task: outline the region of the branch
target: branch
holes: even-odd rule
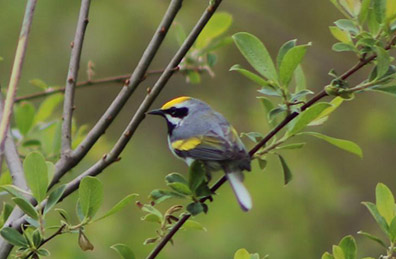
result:
[[[38,247],[36,247],[37,250],[45,244],[51,240],[58,235],[62,234],[63,229],[67,226],[66,225],[62,225],[60,228],[49,237],[43,240]],[[25,258],[28,258],[32,256],[34,252],[33,251],[29,253]]]
[[[183,44],[170,62],[167,67],[150,92],[143,101],[131,121],[128,125],[123,134],[119,139],[111,151],[100,160],[80,175],[68,183],[66,185],[65,190],[59,202],[60,202],[72,193],[77,190],[82,179],[87,176],[95,176],[99,174],[107,167],[114,162],[120,160],[119,156],[122,151],[145,116],[145,113],[148,109],[150,105],[156,98],[171,76],[174,73],[175,69],[191,47],[200,33],[211,17],[221,2],[221,0],[216,0],[207,8]],[[26,215],[12,222],[12,227],[16,229],[20,229],[20,226],[26,222]],[[40,205],[40,207],[44,207],[47,201],[45,199]]]
[[[13,185],[14,185],[24,190],[28,190],[28,189],[24,175],[23,167],[15,144],[13,138],[10,133],[10,129],[8,129],[7,136],[5,142],[5,156],[7,164],[10,174],[12,178]],[[0,238],[0,258],[5,258],[10,252],[13,246],[3,239]],[[24,215],[23,211],[17,207],[14,207],[9,217],[3,225],[9,225],[14,218],[18,218]],[[3,98],[0,94],[0,115],[3,111],[4,102]]]
[[[61,159],[67,159],[67,157],[71,151],[71,138],[72,116],[74,108],[74,92],[76,84],[80,62],[81,54],[85,32],[88,22],[89,9],[90,5],[90,0],[82,0],[74,40],[71,45],[72,48],[69,66],[66,82],[64,102],[63,112],[62,135],[62,142]]]
[[[170,230],[167,234],[157,245],[152,251],[146,259],[154,259],[168,242],[171,240],[176,233],[191,216],[191,214],[185,214]],[[265,146],[267,142],[286,126],[286,125],[301,113],[294,112],[288,116],[265,136],[260,142],[249,151],[249,155],[252,157],[261,147]],[[345,80],[376,58],[375,54],[368,58],[362,59],[354,66],[339,77],[341,80]],[[301,112],[308,108],[314,104],[327,95],[327,93],[323,90],[310,99],[307,103],[301,107]],[[224,174],[211,188],[211,192],[214,193],[227,181],[227,177]],[[385,49],[388,50],[396,43],[396,34],[388,44]],[[209,197],[205,197],[200,200],[201,204],[210,198]]]
[[[126,81],[124,86],[103,115],[81,143],[71,154],[67,160],[59,160],[56,164],[56,171],[53,180],[50,185],[50,188],[70,169],[78,163],[86,154],[110,125],[114,119],[118,114],[126,102],[136,89],[144,77],[147,70],[159,48],[171,25],[176,15],[181,8],[182,0],[172,0],[166,12],[153,37],[148,45],[130,79]]]
[[[9,84],[3,112],[0,124],[0,154],[4,154],[4,149],[5,141],[9,127],[16,95],[17,88],[21,74],[25,55],[27,47],[28,42],[28,38],[31,26],[34,12],[37,0],[28,0],[26,7],[22,26],[17,47],[13,65]]]
[[[109,83],[114,82],[125,83],[125,79],[126,81],[132,75],[128,74],[124,74],[126,75],[122,75],[102,78],[101,79],[81,81],[76,84],[76,89],[86,88],[86,87]],[[19,102],[43,97],[57,93],[61,93],[65,91],[65,87],[57,87],[55,88],[48,88],[47,90],[31,94],[18,97],[15,100],[15,102]],[[142,80],[142,81],[148,77],[148,76],[161,74],[165,71],[162,68],[161,70],[157,70],[147,71],[145,75]],[[201,72],[205,69],[197,68],[195,69],[199,72]],[[185,71],[182,69],[178,70],[175,70],[175,72],[180,71]]]

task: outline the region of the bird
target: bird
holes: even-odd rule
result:
[[[162,116],[167,121],[168,135],[168,142],[169,148],[175,156],[182,159],[190,166],[193,162],[197,160],[201,161],[209,172],[223,170],[230,184],[239,204],[243,211],[249,211],[252,207],[252,200],[249,192],[243,183],[243,170],[251,171],[251,159],[243,143],[240,139],[237,132],[224,117],[224,116],[214,110],[206,103],[198,99],[186,96],[182,96],[173,99],[167,102],[159,109],[151,110],[148,114]]]

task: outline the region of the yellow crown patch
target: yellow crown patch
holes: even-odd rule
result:
[[[175,105],[179,103],[181,103],[187,100],[191,99],[191,97],[183,96],[181,97],[180,97],[173,99],[170,101],[164,104],[161,108],[163,110],[169,109],[170,108]]]

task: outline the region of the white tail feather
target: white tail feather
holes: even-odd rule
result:
[[[232,172],[226,174],[234,193],[241,207],[244,211],[249,211],[252,207],[252,200],[250,195],[248,191],[244,185],[242,181],[241,172]]]

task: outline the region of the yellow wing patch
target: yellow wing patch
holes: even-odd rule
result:
[[[201,143],[201,139],[197,137],[191,137],[193,138],[178,140],[171,143],[172,148],[175,149],[183,151],[187,151],[193,149]]]
[[[170,108],[175,105],[179,103],[181,103],[187,100],[191,99],[191,97],[183,96],[181,97],[180,97],[173,99],[170,101],[164,104],[161,108],[163,110],[169,109]]]

